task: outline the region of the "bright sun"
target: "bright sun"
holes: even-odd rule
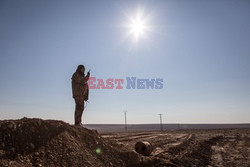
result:
[[[144,32],[146,28],[146,26],[144,24],[142,19],[140,18],[136,18],[135,20],[131,20],[131,24],[129,25],[131,34],[133,34],[135,38],[137,38],[141,36],[146,32]]]
[[[147,29],[148,29],[148,26],[146,21],[147,21],[146,17],[144,16],[142,11],[140,10],[138,10],[135,16],[129,18],[129,24],[127,26],[129,30],[129,34],[131,37],[132,35],[135,41],[136,39],[136,41],[140,38],[145,37]]]

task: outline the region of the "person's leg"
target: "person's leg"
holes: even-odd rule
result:
[[[82,115],[84,108],[84,101],[81,99],[75,99],[76,106],[75,107],[75,125],[80,125],[82,120],[81,117],[82,119]]]

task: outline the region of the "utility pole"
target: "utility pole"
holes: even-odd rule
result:
[[[126,113],[129,112],[125,110],[124,112],[125,116],[125,132],[127,132],[127,120]]]
[[[161,131],[163,131],[162,122],[162,115],[164,114],[157,114],[160,115],[160,123]]]

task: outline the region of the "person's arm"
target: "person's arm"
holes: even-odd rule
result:
[[[86,80],[88,81],[90,76],[90,72],[89,70],[86,76]]]

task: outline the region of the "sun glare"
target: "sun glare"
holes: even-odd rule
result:
[[[140,38],[145,37],[147,29],[148,29],[148,26],[146,22],[146,17],[144,16],[142,11],[140,10],[138,10],[135,16],[130,17],[129,19],[129,23],[127,27],[128,27],[129,31],[129,35],[133,37],[136,41]]]
[[[135,38],[138,38],[141,34],[142,36],[144,32],[146,27],[145,26],[142,19],[141,18],[137,18],[133,20],[132,19],[130,26],[129,25],[130,29],[132,35],[133,34]]]

